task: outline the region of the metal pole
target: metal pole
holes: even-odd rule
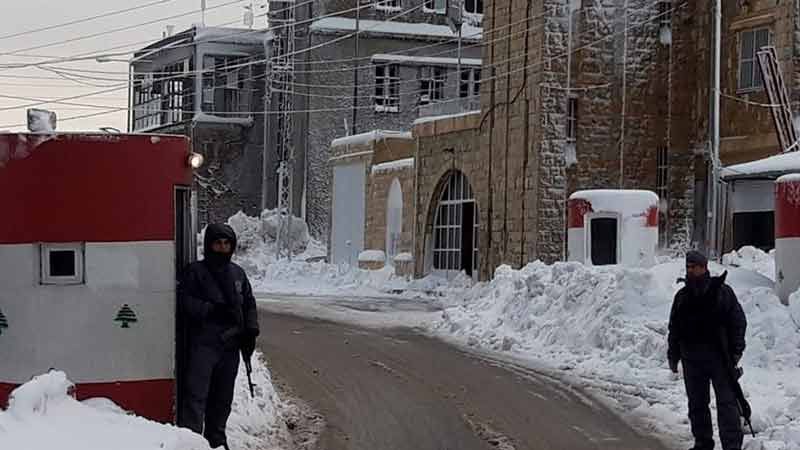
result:
[[[269,155],[268,144],[270,127],[269,122],[272,117],[268,113],[269,107],[271,103],[270,95],[271,69],[270,59],[271,55],[270,48],[271,42],[265,42],[265,54],[266,58],[265,69],[265,75],[263,105],[264,112],[263,117],[264,122],[263,127],[263,144],[262,167],[262,188],[261,211],[267,210],[268,181],[269,163],[268,153]]]
[[[457,69],[456,86],[457,94],[455,95],[460,95],[460,84],[462,80],[462,34],[463,26],[459,24],[458,35],[458,42]],[[466,101],[469,101],[468,96]]]
[[[357,134],[357,122],[358,100],[359,70],[359,56],[360,16],[361,2],[358,0],[356,3],[356,18],[354,50],[354,79],[353,100],[352,123],[351,130],[352,128],[352,135]]]
[[[127,130],[129,133],[133,131],[132,126],[133,104],[133,99],[132,97],[134,93],[133,78],[133,62],[132,60],[128,62],[128,108],[126,116],[127,116]]]
[[[712,86],[710,112],[710,143],[708,191],[709,199],[707,203],[708,208],[707,237],[709,255],[713,258],[718,257],[718,229],[719,175],[720,121],[720,89],[721,67],[721,32],[722,27],[721,0],[714,0],[713,7],[713,47]]]

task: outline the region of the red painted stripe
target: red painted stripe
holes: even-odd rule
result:
[[[657,206],[651,206],[647,212],[647,218],[646,227],[659,227],[659,211]]]
[[[775,239],[796,237],[800,237],[800,181],[794,182],[775,183],[776,198],[775,219]]]
[[[76,385],[75,395],[78,400],[100,397],[109,398],[125,410],[134,412],[136,415],[164,423],[174,423],[175,397],[175,381],[170,379],[150,380],[106,383],[80,383]],[[10,393],[19,385],[0,383],[0,407],[6,408]]]
[[[585,215],[593,211],[591,203],[584,199],[572,199],[568,201],[568,228],[583,228]]]
[[[142,135],[59,135],[36,146],[32,143],[34,135],[0,133],[0,244],[85,241],[94,242],[151,241],[173,240],[174,214],[174,185],[191,185],[192,173],[186,161],[190,150],[188,139],[183,137],[154,137]]]

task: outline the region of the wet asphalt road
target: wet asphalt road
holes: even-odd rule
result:
[[[307,402],[325,418],[326,426],[319,437],[318,448],[324,450],[408,450],[549,449],[572,450],[595,449],[638,450],[667,448],[653,438],[642,436],[604,407],[576,390],[527,369],[511,367],[467,353],[444,343],[404,329],[376,330],[271,312],[262,307],[260,319],[263,332],[258,344],[267,356],[274,376],[291,387],[292,393]]]

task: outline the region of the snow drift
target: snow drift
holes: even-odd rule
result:
[[[672,376],[666,364],[667,326],[673,296],[678,288],[677,279],[683,272],[683,260],[674,260],[647,270],[616,267],[587,267],[578,263],[557,263],[550,266],[537,261],[517,271],[505,266],[498,268],[492,282],[474,287],[458,302],[443,312],[441,320],[431,326],[435,332],[479,349],[504,352],[540,366],[558,369],[558,376],[574,377],[577,383],[609,400],[614,406],[649,429],[669,435],[679,433],[682,439],[689,440],[683,384]],[[753,425],[761,432],[756,440],[747,440],[747,449],[800,449],[800,302],[800,292],[790,308],[783,306],[772,292],[772,280],[747,270],[728,268],[728,281],[738,294],[748,319],[747,349],[743,361],[745,372],[743,383],[754,409]],[[719,273],[727,268],[712,264],[712,272]]]
[[[188,430],[155,422],[131,415],[108,399],[90,399],[80,402],[70,396],[73,386],[64,372],[52,371],[34,378],[13,391],[7,411],[0,410],[0,449],[40,450],[210,450],[205,438]],[[228,423],[228,435],[230,447],[243,450],[269,450],[281,448],[291,439],[283,419],[287,405],[278,397],[271,380],[271,376],[258,351],[253,357],[253,381],[256,386],[255,397],[251,399],[243,365],[240,369],[236,384],[232,413]]]
[[[204,438],[187,430],[112,411],[107,402],[79,402],[67,394],[73,385],[63,372],[53,371],[36,377],[13,392],[6,412],[0,412],[0,448],[34,450],[105,450],[109,449],[126,450],[205,450],[210,448]]]

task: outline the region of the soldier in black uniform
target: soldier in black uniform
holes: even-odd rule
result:
[[[725,283],[726,273],[719,277],[710,277],[707,258],[696,250],[686,254],[686,285],[676,294],[670,316],[668,344],[668,358],[670,369],[677,374],[679,360],[682,364],[692,432],[695,439],[695,445],[692,450],[710,450],[714,448],[713,431],[709,406],[710,400],[710,385],[713,385],[716,398],[719,433],[723,450],[742,450],[743,435],[737,398],[734,392],[734,380],[730,375],[732,370],[738,363],[745,349],[746,317],[732,288]]]
[[[230,261],[236,246],[236,234],[229,225],[213,224],[207,227],[204,240],[204,260],[188,265],[179,282],[179,309],[186,331],[185,368],[181,385],[183,394],[179,414],[179,425],[203,434],[212,448],[223,447],[227,450],[226,424],[231,411],[235,381],[240,361],[239,352],[247,359],[252,355],[259,332],[255,301],[248,278],[242,268]]]

